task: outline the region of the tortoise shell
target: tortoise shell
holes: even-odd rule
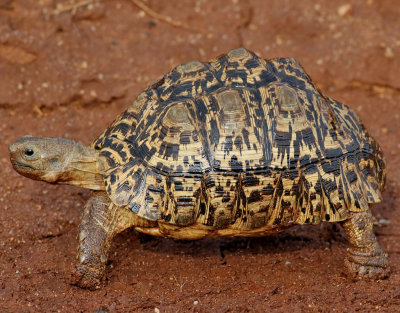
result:
[[[350,212],[367,211],[370,203],[380,202],[385,178],[385,166],[380,148],[364,128],[356,114],[345,105],[323,95],[297,61],[291,58],[263,59],[240,47],[207,63],[195,61],[178,66],[138,96],[131,106],[111,124],[92,146],[100,151],[100,170],[104,174],[106,190],[114,204],[126,207],[141,217],[180,226],[199,224],[216,229],[229,228],[239,230],[307,223],[314,224],[324,221],[344,221]]]

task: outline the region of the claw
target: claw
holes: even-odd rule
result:
[[[95,290],[100,289],[102,283],[102,279],[103,275],[99,274],[99,270],[93,269],[84,265],[77,265],[75,269],[73,271],[71,275],[71,284],[76,286],[94,291]]]
[[[363,256],[350,253],[348,257],[345,260],[345,265],[350,275],[351,276],[356,278],[378,280],[388,278],[390,271],[388,264],[387,255],[384,253],[374,256]]]

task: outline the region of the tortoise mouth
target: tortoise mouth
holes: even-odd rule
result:
[[[27,171],[25,170],[30,171],[35,170],[34,168],[28,165],[18,162],[13,162],[12,164],[15,169],[21,169]]]

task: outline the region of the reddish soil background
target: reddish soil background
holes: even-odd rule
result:
[[[0,271],[0,311],[5,312],[326,312],[400,312],[400,153],[400,4],[397,0],[335,1],[258,1],[254,0],[182,1],[142,1],[156,13],[177,22],[175,26],[128,0],[58,1],[0,0]],[[365,125],[383,148],[387,160],[388,180],[383,202],[372,208],[377,218],[376,232],[384,249],[389,255],[392,271],[390,278],[382,281],[352,281],[346,277],[343,266],[347,241],[340,226],[332,224],[309,227],[297,227],[275,236],[256,239],[221,239],[186,242],[140,235],[131,229],[115,237],[112,247],[105,285],[98,291],[83,290],[69,284],[70,273],[74,266],[80,215],[90,192],[73,187],[48,185],[21,177],[12,170],[8,157],[8,145],[24,134],[68,137],[88,144],[147,86],[175,66],[190,60],[208,60],[239,46],[244,46],[266,58],[291,56],[297,58],[326,94],[351,106],[361,117]]]

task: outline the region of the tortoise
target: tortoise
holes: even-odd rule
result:
[[[276,233],[296,224],[317,224],[323,222],[341,222],[351,244],[344,264],[352,276],[371,279],[382,279],[389,274],[387,255],[382,250],[373,231],[373,218],[369,205],[381,201],[385,180],[385,164],[381,148],[365,129],[356,114],[345,105],[323,95],[298,62],[292,58],[263,59],[243,48],[237,48],[207,63],[192,61],[178,66],[144,91],[89,147],[67,139],[24,136],[9,146],[11,163],[17,172],[30,178],[55,183],[75,185],[93,190],[91,198],[86,203],[80,228],[76,268],[73,277],[78,286],[93,289],[100,287],[104,274],[111,241],[116,234],[130,227],[146,234],[192,240],[206,237],[263,236]]]

